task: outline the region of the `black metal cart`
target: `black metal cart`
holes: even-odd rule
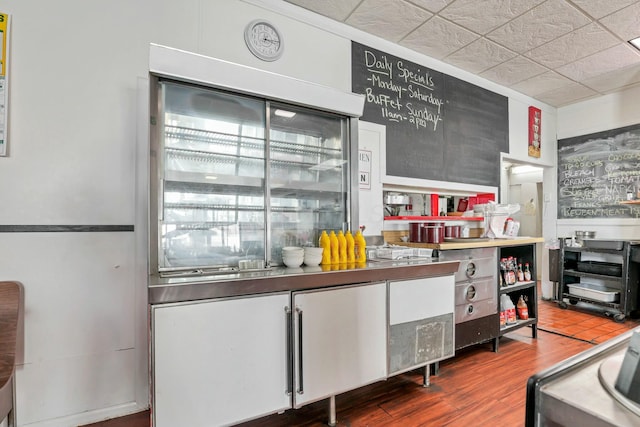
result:
[[[568,303],[575,306],[579,301],[600,306],[605,308],[605,314],[611,316],[618,322],[623,322],[627,316],[637,317],[638,311],[638,291],[640,275],[640,242],[620,240],[584,240],[580,246],[572,246],[561,240],[560,244],[557,277],[552,277],[551,270],[551,253],[550,257],[550,280],[559,283],[554,295],[560,308],[568,308]]]

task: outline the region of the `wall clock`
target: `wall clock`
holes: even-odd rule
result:
[[[246,44],[250,51],[258,58],[265,61],[276,61],[282,54],[284,49],[282,36],[275,26],[268,22],[263,20],[254,20],[248,24],[245,30],[244,36]]]

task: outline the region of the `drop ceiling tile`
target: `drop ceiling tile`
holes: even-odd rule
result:
[[[515,83],[522,81],[533,76],[541,74],[547,71],[546,67],[541,66],[526,58],[521,56],[518,56],[500,64],[481,73],[481,76],[506,86],[510,86]]]
[[[381,37],[393,42],[397,42],[428,19],[434,15],[421,8],[402,0],[364,0],[348,18],[345,22],[350,25],[362,30]]]
[[[572,81],[563,76],[551,71],[546,72],[522,81],[513,85],[512,89],[523,93],[533,97],[542,93],[549,92],[553,90],[561,88],[572,83]]]
[[[626,87],[640,83],[640,63],[623,69],[614,71],[605,75],[593,77],[582,82],[584,85],[599,92],[606,93],[612,92]]]
[[[600,22],[615,34],[627,41],[636,37],[640,37],[640,2],[634,2],[636,3],[623,9],[611,15],[601,19]]]
[[[584,57],[613,46],[620,41],[617,39],[601,26],[595,23],[591,23],[570,33],[560,37],[530,51],[524,55],[550,68],[556,68]]]
[[[632,47],[622,44],[613,47],[576,61],[556,69],[556,71],[576,81],[581,81],[625,67],[640,63],[640,54],[636,53]]]
[[[552,90],[538,95],[535,98],[541,101],[556,107],[558,107],[589,98],[598,95],[598,93],[578,83],[572,82],[561,88]]]
[[[302,7],[317,13],[339,21],[344,21],[354,9],[359,4],[361,0],[326,0],[322,1],[310,0],[285,0],[291,3]]]
[[[439,11],[442,9],[454,0],[407,0],[412,3],[434,13]]]
[[[462,26],[480,34],[484,34],[502,25],[532,8],[545,0],[483,0],[481,6],[477,0],[457,0],[440,13],[440,15]]]
[[[400,44],[414,50],[437,59],[440,59],[468,44],[478,38],[477,35],[459,26],[437,16],[436,15],[402,40]]]
[[[484,38],[480,38],[450,55],[443,60],[446,62],[473,73],[479,73],[491,67],[495,66],[516,56],[516,54],[501,46]]]
[[[589,18],[563,0],[549,0],[487,34],[488,38],[518,53],[523,53],[570,32],[589,23]]]
[[[621,9],[637,1],[634,0],[573,0],[573,3],[593,17],[598,19],[611,13]]]

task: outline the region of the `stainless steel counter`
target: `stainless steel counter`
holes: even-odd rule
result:
[[[395,280],[452,275],[458,270],[459,261],[442,261],[432,258],[417,258],[398,260],[372,260],[363,265],[356,265],[350,268],[344,264],[340,265],[291,268],[278,267],[259,271],[235,272],[229,274],[202,276],[178,277],[159,277],[153,276],[149,278],[148,299],[149,304],[157,304],[247,295],[285,291],[291,291],[390,280]]]
[[[529,378],[527,386],[526,427],[545,426],[605,426],[628,427],[640,425],[640,418],[620,404],[602,385],[598,375],[598,371],[602,363],[611,357],[624,355],[633,331],[629,331],[621,335],[573,357]]]

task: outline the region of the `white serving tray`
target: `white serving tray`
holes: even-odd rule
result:
[[[578,283],[574,284],[568,284],[569,292],[572,295],[584,297],[595,300],[605,302],[616,302],[619,298],[619,291],[598,284],[586,283]]]

